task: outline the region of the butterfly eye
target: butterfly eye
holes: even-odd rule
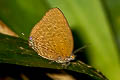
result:
[[[74,60],[75,59],[75,55],[71,55],[73,56],[70,56],[71,60]]]

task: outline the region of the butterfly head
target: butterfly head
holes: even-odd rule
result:
[[[70,61],[75,59],[75,55],[72,54],[72,55],[64,59],[63,60],[60,56],[56,61],[58,63],[65,63],[70,62]]]

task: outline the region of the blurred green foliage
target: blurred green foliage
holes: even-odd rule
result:
[[[90,45],[87,52],[89,64],[97,68],[101,71],[111,80],[120,80],[119,73],[120,75],[120,65],[119,58],[118,54],[120,50],[118,50],[119,48],[116,46],[120,46],[120,35],[119,37],[120,31],[120,18],[119,20],[120,14],[120,2],[119,0],[113,1],[115,0],[33,0],[16,0],[12,1],[6,0],[0,0],[0,19],[6,24],[15,32],[21,37],[26,40],[27,40],[32,27],[39,21],[47,10],[51,8],[57,7],[61,9],[66,17],[68,21],[71,28],[76,31],[77,34],[84,43],[85,44],[90,44]],[[24,33],[25,34],[24,36],[20,33]]]

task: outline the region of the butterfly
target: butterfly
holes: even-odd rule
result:
[[[73,38],[71,30],[67,21],[64,15],[60,9],[58,8],[54,8],[50,9],[47,13],[46,11],[45,17],[44,15],[43,17],[33,28],[30,34],[29,41],[29,46],[31,46],[38,54],[39,55],[46,59],[54,61],[58,63],[64,63],[68,62],[72,60],[74,60],[75,57],[73,53],[72,54],[73,48]]]

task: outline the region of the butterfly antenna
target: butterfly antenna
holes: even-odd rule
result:
[[[88,45],[84,45],[84,46],[77,49],[72,53],[75,54],[88,47]]]

